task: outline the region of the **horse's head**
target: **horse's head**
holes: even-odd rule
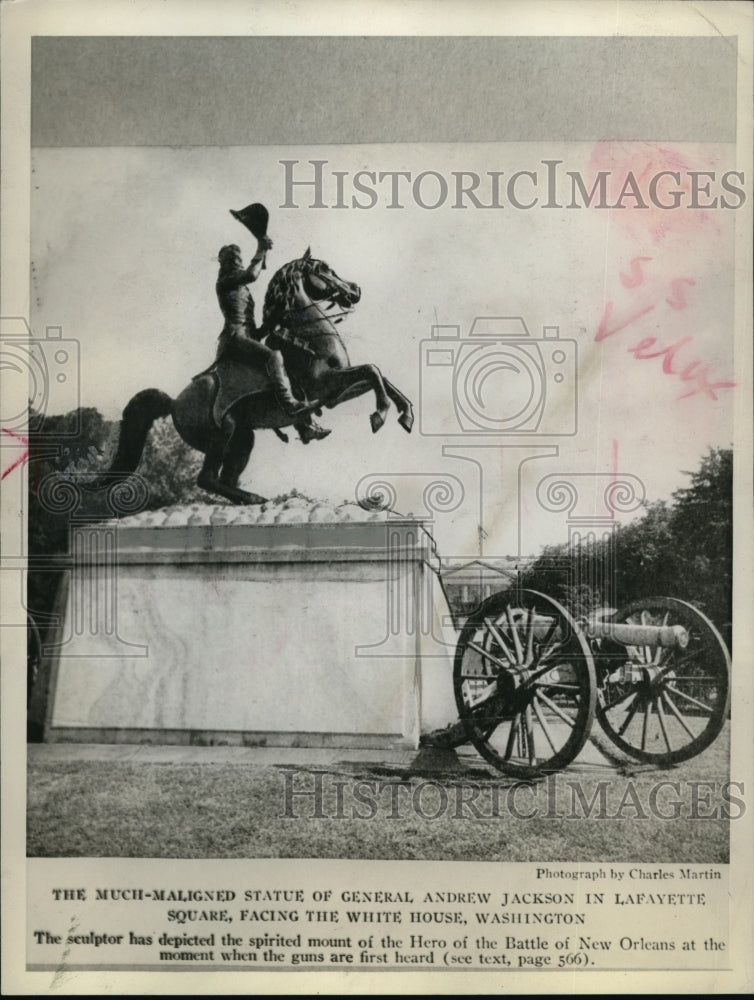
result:
[[[263,323],[267,326],[286,325],[286,315],[294,314],[314,303],[328,302],[337,306],[348,312],[360,301],[361,291],[357,284],[340,278],[332,268],[323,261],[312,257],[309,248],[302,257],[288,263],[278,270],[269,283],[265,299]]]
[[[361,297],[361,290],[357,284],[340,278],[332,268],[325,262],[311,257],[309,248],[300,260],[302,265],[301,278],[304,291],[313,302],[327,299],[346,309],[350,309],[358,303]]]

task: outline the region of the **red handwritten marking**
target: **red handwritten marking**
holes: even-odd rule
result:
[[[29,451],[27,446],[25,452],[11,464],[8,468],[4,470],[0,476],[0,480],[4,480],[5,478],[28,458]],[[28,439],[7,428],[2,427],[0,430],[5,434],[17,440],[23,445],[28,446]]]
[[[16,439],[20,441],[23,445],[28,445],[28,439],[25,437],[7,428],[0,428],[3,433]]]
[[[666,298],[667,304],[673,308],[679,310],[684,309],[687,304],[682,285],[687,284],[691,286],[695,286],[695,281],[692,279],[681,277],[671,281],[671,286],[673,298]]]
[[[632,353],[639,360],[663,357],[662,370],[664,374],[677,376],[684,382],[697,382],[696,387],[678,398],[687,398],[703,391],[714,400],[718,399],[716,390],[736,387],[735,381],[725,381],[712,382],[708,380],[709,367],[698,360],[690,362],[681,371],[672,367],[673,359],[680,350],[694,339],[690,336],[682,337],[672,344],[650,353],[649,349],[659,343],[655,336],[644,338],[632,347],[627,348],[627,353]],[[614,304],[612,300],[607,302],[594,339],[598,343],[621,331],[655,308],[653,304],[637,310],[621,323],[609,328],[609,323]],[[687,306],[683,285],[695,286],[695,280],[679,276],[670,282],[672,297],[664,299],[670,307],[679,311]],[[643,283],[644,277],[641,267],[641,262],[651,262],[651,257],[634,257],[630,263],[631,271],[629,275],[619,271],[620,280],[626,288],[633,288]]]
[[[671,362],[677,351],[686,343],[690,342],[693,338],[689,336],[682,338],[670,347],[661,348],[660,350],[653,353],[646,353],[650,347],[653,347],[657,342],[657,338],[653,336],[645,338],[633,347],[627,349],[629,353],[633,353],[637,359],[642,360],[664,356],[662,368],[664,374],[679,374],[672,369]],[[695,362],[696,366],[700,362]]]
[[[657,143],[633,141],[617,142],[609,140],[597,143],[591,154],[589,163],[594,172],[607,171],[606,199],[611,205],[620,200],[621,209],[611,212],[611,221],[621,227],[631,236],[642,240],[649,237],[656,246],[671,238],[682,238],[692,233],[702,233],[708,238],[721,232],[715,212],[702,208],[707,199],[695,173],[710,171],[715,175],[719,168],[719,157],[703,147],[698,147],[690,154]],[[657,178],[656,198],[668,206],[662,209],[652,200],[643,203],[635,197],[635,186],[626,184],[632,174],[641,190],[646,191],[651,178]],[[683,207],[695,202],[700,206],[689,211],[675,211],[670,207],[677,201]],[[705,200],[699,205],[700,194]]]
[[[613,305],[613,301],[609,301],[606,306],[595,337],[595,342],[600,342],[618,332],[637,320],[642,316],[654,309],[654,304],[639,310],[632,314],[622,323],[608,330],[608,322],[612,313]]]
[[[653,258],[645,256],[640,256],[632,259],[630,263],[631,272],[628,275],[623,272],[618,273],[623,287],[630,288],[636,287],[642,283],[644,278],[641,268],[641,262],[651,262]]]
[[[4,470],[0,476],[0,480],[4,480],[7,476],[26,460],[28,456],[28,450],[24,454],[11,464],[8,468]]]
[[[694,338],[686,335],[670,345],[648,354],[649,348],[653,347],[659,342],[655,336],[644,338],[632,347],[627,348],[627,352],[633,354],[639,360],[663,357],[662,370],[664,374],[679,376],[683,382],[697,382],[697,387],[682,395],[679,399],[687,398],[699,392],[704,392],[714,400],[718,399],[715,390],[733,388],[737,385],[735,381],[726,381],[710,382],[708,378],[709,366],[703,366],[700,360],[690,362],[681,370],[672,368],[672,362],[677,352],[684,346]],[[652,306],[640,311],[612,330],[607,330],[607,324],[612,306],[612,301],[606,305],[605,313],[594,341],[599,342],[613,335],[633,322],[640,316],[651,310]]]
[[[698,382],[698,387],[678,398],[686,398],[702,391],[706,392],[712,399],[717,400],[716,389],[735,387],[736,383],[731,381],[724,381],[709,383],[707,379],[708,366],[704,366],[701,370],[697,371],[702,362],[697,360],[690,363],[682,370],[677,370],[672,367],[673,358],[682,347],[694,339],[690,336],[680,338],[671,346],[661,347],[658,351],[647,353],[649,348],[654,346],[657,342],[657,337],[646,337],[636,345],[627,349],[629,353],[633,353],[638,360],[643,360],[663,357],[662,368],[663,373],[669,375],[677,375],[684,382],[694,381]]]

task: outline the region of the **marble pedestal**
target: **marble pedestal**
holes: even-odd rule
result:
[[[94,526],[72,528],[71,560],[58,601],[61,625],[48,640],[48,690],[44,739],[51,741],[371,747],[417,747],[420,735],[456,719],[452,689],[452,658],[455,636],[439,581],[431,537],[420,520],[400,520],[348,504],[335,508],[294,498],[282,505],[251,508],[200,506],[164,509]]]

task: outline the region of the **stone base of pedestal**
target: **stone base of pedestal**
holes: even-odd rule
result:
[[[282,505],[250,508],[199,506],[167,509],[73,530],[70,564],[59,600],[62,623],[48,648],[49,686],[44,735],[48,741],[282,745],[322,747],[416,747],[421,733],[453,721],[452,656],[455,639],[437,577],[431,539],[420,521],[397,519],[348,505],[335,509],[293,498]]]

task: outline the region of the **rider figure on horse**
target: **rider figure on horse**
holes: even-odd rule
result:
[[[266,372],[270,378],[279,404],[285,413],[291,417],[303,443],[324,438],[330,434],[330,430],[321,427],[312,418],[310,413],[301,414],[302,403],[293,395],[280,352],[272,350],[261,342],[262,331],[257,328],[254,316],[254,301],[247,285],[256,281],[265,263],[266,252],[272,247],[272,241],[264,233],[257,236],[257,251],[248,266],[244,269],[240,248],[235,244],[223,246],[218,255],[220,265],[216,286],[217,297],[225,322],[218,341],[216,360],[232,360]],[[233,214],[248,227],[248,222],[244,215],[248,210]]]

